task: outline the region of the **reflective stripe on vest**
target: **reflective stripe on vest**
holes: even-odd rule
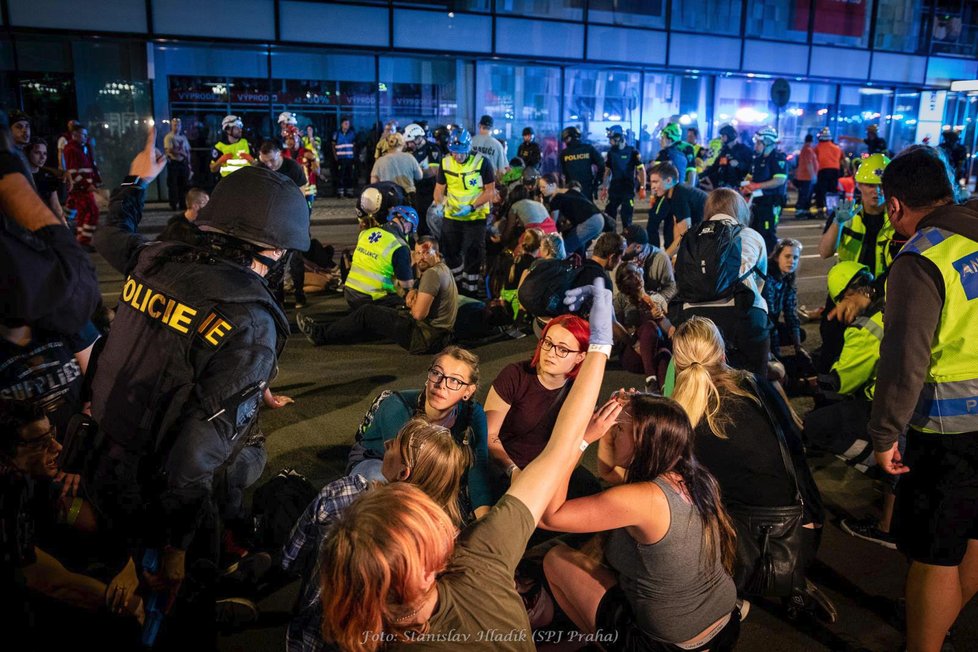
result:
[[[925,379],[911,422],[912,426],[925,432],[948,434],[978,431],[978,349],[969,339],[973,334],[973,325],[978,322],[978,242],[946,230],[929,227],[923,229],[911,238],[898,255],[919,255],[933,262],[941,274],[944,284],[944,301],[937,332],[932,340],[930,361]]]
[[[455,212],[462,206],[471,204],[483,191],[484,185],[481,174],[481,170],[484,159],[481,154],[476,153],[471,156],[463,163],[458,163],[453,156],[447,156],[441,161],[446,180],[446,190],[447,200],[444,212],[444,218],[459,221],[474,221],[488,218],[489,202],[485,203],[464,216],[456,216]]]
[[[399,246],[407,246],[404,241],[385,229],[375,227],[364,231],[360,234],[346,282],[346,287],[369,296],[375,300],[395,292],[392,255]]]
[[[883,338],[883,311],[878,311],[868,317],[862,316],[853,321],[853,331],[846,330],[843,352],[839,360],[833,368],[840,378],[840,394],[854,393],[861,385],[863,395],[870,401],[874,399],[876,385],[881,342]]]
[[[232,158],[228,159],[222,166],[219,171],[221,176],[225,177],[234,172],[250,165],[248,161],[242,158],[237,158],[239,153],[250,154],[250,147],[248,141],[243,138],[232,144],[224,143],[222,140],[215,144],[215,148],[223,154],[231,154]]]
[[[852,261],[859,262],[866,231],[862,210],[846,224],[841,227],[841,235],[838,248],[838,257],[840,261]],[[875,269],[871,271],[877,278],[883,274],[892,263],[889,244],[895,236],[895,231],[888,218],[884,212],[884,222],[876,238]]]

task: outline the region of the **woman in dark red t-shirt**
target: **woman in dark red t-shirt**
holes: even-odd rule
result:
[[[546,445],[563,402],[585,357],[590,330],[587,321],[572,315],[562,315],[551,320],[543,331],[532,360],[513,363],[504,368],[493,382],[485,403],[487,420],[490,458],[495,464],[497,473],[492,476],[498,493],[504,492],[515,475],[539,454]]]

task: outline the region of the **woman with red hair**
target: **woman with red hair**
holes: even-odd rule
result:
[[[553,318],[544,329],[531,360],[513,363],[504,368],[493,382],[485,403],[487,421],[490,459],[495,462],[496,472],[491,477],[495,495],[502,495],[515,476],[543,451],[553,429],[556,419],[584,359],[590,333],[589,323],[579,317],[568,314]],[[600,490],[597,481],[584,467],[578,467],[572,480],[572,495],[586,495]],[[578,487],[586,493],[578,494]]]

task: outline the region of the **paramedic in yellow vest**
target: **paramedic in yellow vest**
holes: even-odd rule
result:
[[[906,582],[907,647],[911,652],[940,650],[950,627],[978,589],[978,350],[974,335],[978,317],[978,201],[956,206],[954,185],[946,161],[933,147],[914,145],[900,153],[887,165],[882,181],[888,218],[898,234],[910,239],[892,262],[887,279],[886,316],[874,402],[868,430],[880,468],[901,478],[897,490],[893,532],[899,549],[912,559]],[[907,428],[907,449],[902,456],[898,449],[897,438]]]
[[[855,181],[861,193],[861,205],[856,205],[853,200],[842,200],[826,225],[818,249],[820,255],[824,260],[838,254],[839,261],[853,261],[866,265],[876,278],[883,277],[896,252],[891,252],[889,245],[895,234],[893,227],[886,218],[884,197],[880,187],[882,175],[890,160],[883,154],[874,154],[862,161],[855,175]]]
[[[252,164],[255,160],[249,142],[242,137],[243,122],[237,116],[229,115],[222,120],[223,137],[214,145],[212,152],[212,159],[209,170],[223,178],[236,171]]]
[[[417,229],[418,219],[416,211],[410,207],[393,207],[389,213],[395,217],[381,226],[366,229],[360,232],[344,288],[344,295],[351,309],[370,303],[395,307],[403,304],[403,295],[413,287],[414,279],[410,247],[406,239]]]
[[[486,222],[495,190],[495,173],[490,162],[480,154],[471,152],[471,136],[465,129],[454,129],[449,136],[449,156],[444,157],[436,179],[434,198],[435,204],[444,204],[444,218],[440,245],[447,264],[452,272],[461,293],[478,299],[482,286],[482,269],[485,259]]]

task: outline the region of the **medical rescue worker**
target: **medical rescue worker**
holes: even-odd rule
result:
[[[465,129],[457,129],[452,132],[448,146],[450,155],[444,158],[436,182],[434,201],[439,204],[444,203],[444,220],[441,233],[441,247],[461,293],[474,298],[479,298],[482,287],[482,270],[486,253],[486,222],[495,192],[494,171],[490,162],[480,154],[471,152],[472,138]]]
[[[412,207],[392,207],[383,225],[365,229],[359,234],[350,269],[345,282],[344,295],[351,309],[371,302],[394,307],[403,305],[403,295],[413,287],[414,276],[411,259],[411,248],[407,239],[418,227],[418,216]],[[388,216],[396,216],[388,221]]]
[[[251,165],[255,160],[250,144],[242,135],[243,123],[236,115],[227,115],[222,122],[223,137],[213,146],[210,168],[211,173],[219,173],[222,178]]]

